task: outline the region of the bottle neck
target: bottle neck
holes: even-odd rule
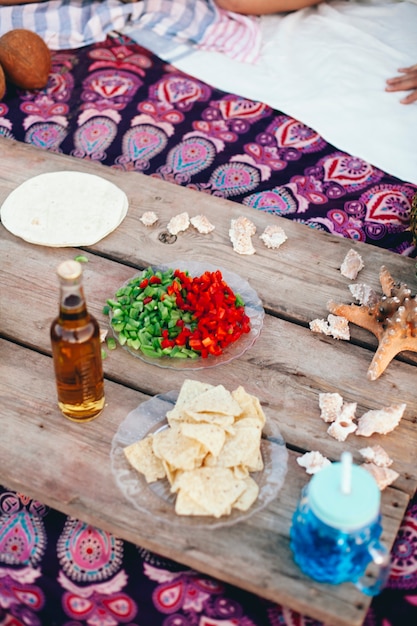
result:
[[[68,321],[75,321],[88,318],[88,313],[82,285],[81,281],[73,282],[61,280],[60,289],[60,305],[59,309],[60,319]]]

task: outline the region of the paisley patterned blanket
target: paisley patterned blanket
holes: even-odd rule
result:
[[[10,89],[0,105],[0,133],[6,137],[77,157],[95,160],[116,169],[136,171],[231,200],[344,237],[383,247],[401,254],[414,256],[416,252],[409,229],[410,203],[417,187],[388,175],[365,161],[334,148],[309,126],[259,102],[250,101],[217,90],[174,69],[126,37],[117,35],[83,49],[54,52],[52,77],[45,90],[31,93]],[[126,543],[98,529],[66,517],[21,494],[0,487],[0,624],[19,626],[57,625],[132,626],[320,626],[317,622]],[[387,588],[373,602],[364,626],[406,626],[417,623],[417,497],[413,498],[392,551],[393,567]]]

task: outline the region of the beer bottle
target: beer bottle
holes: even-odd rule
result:
[[[77,422],[90,421],[99,415],[104,406],[105,399],[99,327],[97,320],[88,312],[83,290],[81,265],[78,261],[69,260],[61,263],[57,269],[60,286],[60,295],[59,314],[52,323],[50,333],[59,407],[65,417]]]

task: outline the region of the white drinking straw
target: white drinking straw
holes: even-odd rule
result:
[[[342,469],[341,480],[341,490],[344,495],[349,495],[351,492],[351,475],[352,459],[352,455],[350,452],[344,451],[341,456]]]

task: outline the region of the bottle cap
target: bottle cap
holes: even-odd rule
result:
[[[57,271],[58,276],[63,279],[70,281],[78,279],[82,273],[82,268],[81,264],[77,261],[73,260],[68,260],[63,262],[58,266]]]
[[[374,478],[368,471],[358,465],[352,465],[350,453],[343,453],[341,462],[336,462],[323,468],[311,479],[308,489],[308,495],[310,506],[314,514],[323,522],[328,525],[341,530],[352,531],[368,525],[376,519],[379,513],[380,503],[380,491]]]

